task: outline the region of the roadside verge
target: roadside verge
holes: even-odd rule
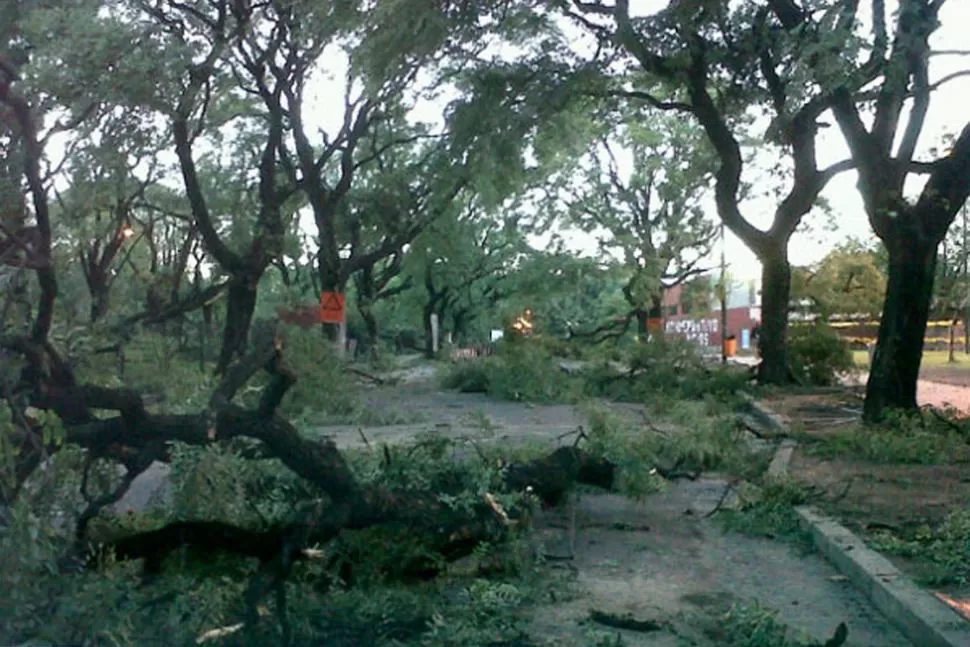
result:
[[[882,555],[868,547],[863,540],[835,520],[826,516],[812,506],[800,506],[795,509],[802,526],[811,536],[815,545],[828,561],[859,590],[869,598],[875,607],[917,647],[967,647],[970,643],[970,622],[965,621],[958,613],[929,593],[919,587]],[[776,449],[769,471],[769,478],[782,478],[786,473],[797,443],[789,438],[785,438]],[[751,399],[751,411],[761,423],[768,426],[780,437],[788,436],[789,430],[782,418],[760,403]]]

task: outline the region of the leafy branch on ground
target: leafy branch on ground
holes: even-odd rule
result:
[[[736,605],[724,616],[719,627],[710,633],[723,647],[839,647],[844,644],[848,634],[847,625],[841,624],[835,629],[832,637],[823,643],[814,640],[802,633],[794,630],[779,619],[778,612],[755,604]]]
[[[948,515],[936,528],[924,523],[912,529],[891,530],[883,529],[868,532],[868,541],[877,550],[893,555],[916,560],[922,567],[923,572],[918,579],[929,586],[952,585],[964,586],[970,583],[970,511],[958,510]]]
[[[751,536],[791,541],[807,552],[813,550],[811,537],[802,527],[795,511],[796,507],[810,503],[814,495],[805,486],[787,479],[766,479],[761,484],[735,490],[738,497],[738,504],[733,508],[721,509],[717,515],[727,530]]]

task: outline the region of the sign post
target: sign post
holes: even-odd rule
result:
[[[344,293],[334,292],[323,292],[321,295],[320,310],[320,321],[325,324],[337,325],[337,338],[335,348],[338,357],[344,357],[346,349],[346,297]]]
[[[336,292],[323,292],[321,295],[321,302],[320,306],[321,314],[321,322],[331,324],[341,324],[345,322],[346,314],[346,298],[345,294]]]

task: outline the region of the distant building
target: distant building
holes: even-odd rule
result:
[[[721,327],[721,306],[716,290],[719,277],[707,275],[706,279],[710,285],[709,307],[697,312],[697,307],[683,299],[685,286],[676,286],[665,291],[660,312],[651,312],[651,317],[667,336],[679,336],[694,342],[703,348],[719,351],[724,337]],[[735,282],[729,286],[727,297],[727,335],[737,338],[739,350],[752,350],[756,347],[753,338],[761,319],[761,290],[760,279],[746,282]]]

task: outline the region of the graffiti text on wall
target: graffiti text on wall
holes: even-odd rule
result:
[[[712,346],[711,335],[717,333],[719,329],[719,323],[717,319],[711,318],[709,319],[692,319],[668,320],[665,324],[665,333],[679,335],[688,341],[693,342],[701,346]]]

